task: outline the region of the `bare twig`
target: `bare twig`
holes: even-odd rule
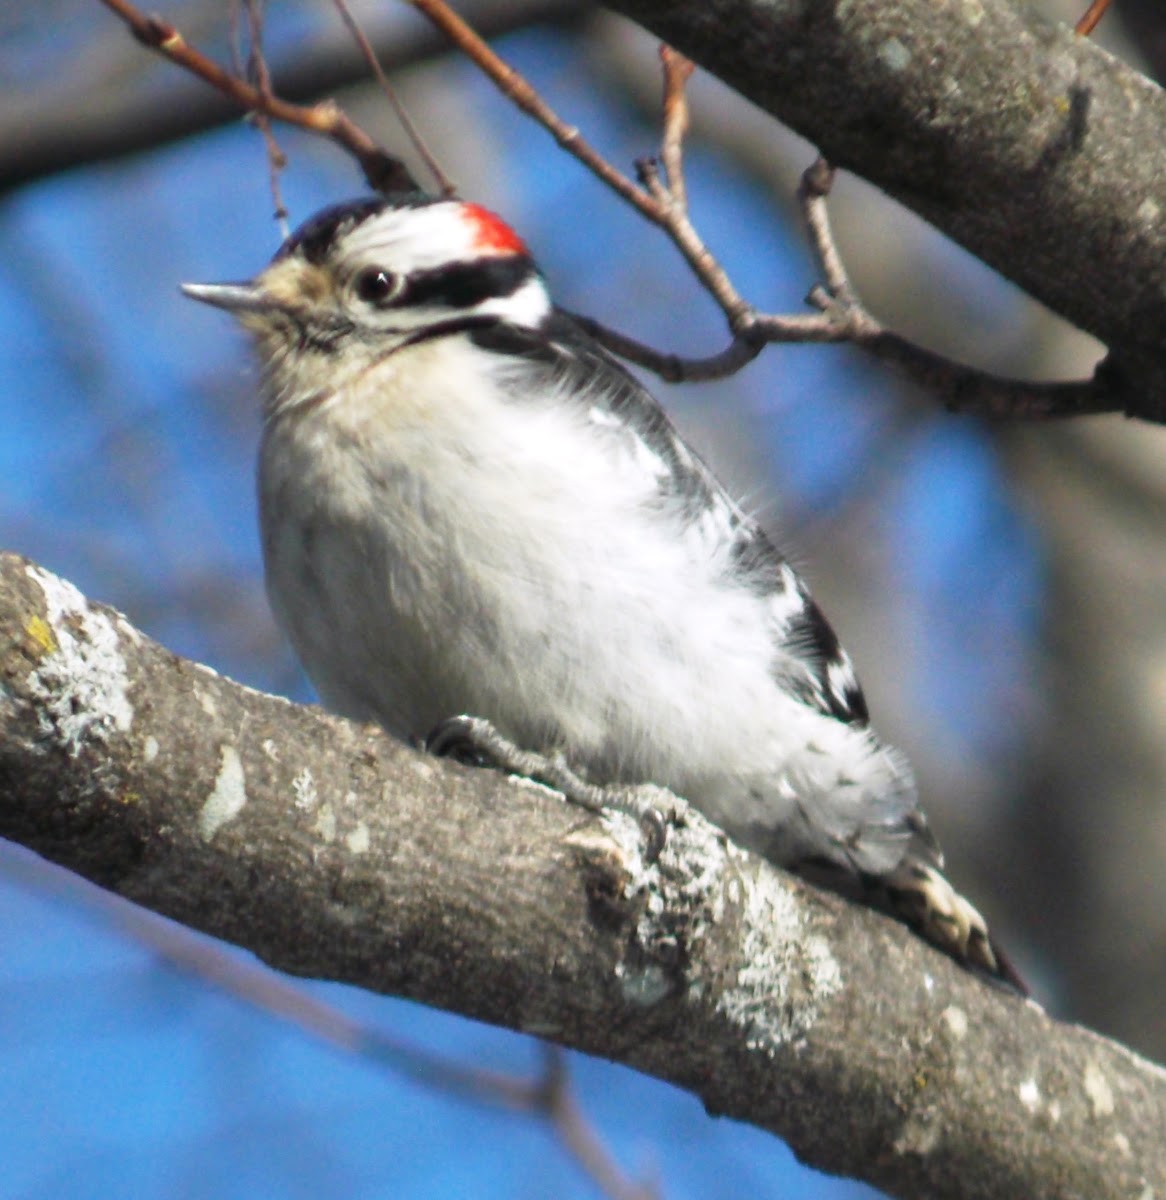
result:
[[[734,339],[723,352],[694,361],[660,353],[589,321],[584,324],[608,348],[670,380],[718,378],[750,362],[764,342],[851,342],[905,370],[915,380],[947,394],[949,408],[999,416],[1045,417],[1119,411],[1125,407],[1121,380],[1115,369],[1098,370],[1090,380],[1035,384],[997,377],[953,362],[884,328],[860,303],[850,283],[829,226],[825,202],[833,180],[833,169],[821,158],[807,171],[799,195],[824,284],[811,290],[807,300],[818,312],[794,314],[759,313],[739,294],[724,268],[704,243],[688,215],[681,153],[688,117],[683,88],[693,68],[682,55],[663,48],[664,94],[661,156],[663,179],[654,159],[637,162],[639,186],[611,164],[583,138],[578,129],[562,121],[525,78],[503,61],[443,0],[408,0],[456,45],[521,109],[544,126],[559,144],[668,235],[725,314]],[[250,111],[283,120],[331,138],[358,158],[371,185],[381,191],[417,187],[402,164],[379,147],[330,100],[306,108],[280,100],[261,80],[257,87],[229,74],[188,45],[174,27],[142,13],[126,0],[101,0],[128,24],[139,40],[200,77]]]
[[[661,178],[655,160],[645,159],[636,163],[639,178],[658,206],[653,220],[665,230],[704,286],[724,311],[734,335],[740,333],[749,327],[753,314],[752,306],[738,293],[727,273],[704,243],[688,216],[686,209]]]
[[[718,378],[750,362],[764,342],[853,342],[883,360],[895,363],[918,382],[946,393],[949,409],[1000,416],[1045,417],[1116,411],[1123,407],[1117,381],[1102,371],[1087,381],[1035,384],[997,377],[947,359],[885,329],[857,300],[830,228],[825,200],[833,183],[834,169],[821,157],[807,170],[798,196],[824,283],[811,291],[807,301],[819,311],[806,314],[761,314],[740,295],[723,267],[702,240],[688,214],[682,151],[689,116],[683,92],[693,64],[668,46],[660,48],[664,74],[661,170],[654,159],[637,162],[639,189],[555,114],[530,84],[499,57],[441,0],[409,0],[485,73],[505,95],[546,128],[563,147],[667,234],[725,314],[735,339],[725,351],[706,359],[692,360],[660,353],[591,321],[583,322],[588,331],[612,351],[673,381]]]
[[[850,342],[901,370],[915,382],[942,395],[949,411],[984,416],[1041,419],[1120,411],[1124,408],[1120,386],[1102,365],[1089,380],[1035,383],[998,376],[956,363],[885,328],[860,302],[847,273],[831,229],[826,201],[834,178],[834,169],[821,157],[804,173],[798,195],[810,242],[824,284],[813,288],[806,299],[818,312],[803,314],[768,314],[751,312],[727,350],[705,359],[685,359],[659,352],[582,316],[571,314],[584,329],[617,355],[647,368],[669,382],[707,380],[729,376],[754,359],[766,343]],[[661,189],[665,187],[649,169],[649,175]]]
[[[575,157],[620,196],[654,221],[658,221],[657,209],[650,196],[610,163],[583,138],[578,128],[563,122],[526,79],[496,54],[474,30],[441,0],[405,0],[423,14],[494,83],[504,95],[545,128],[561,146]]]
[[[888,330],[856,340],[856,343],[879,359],[898,367],[914,382],[941,395],[944,406],[949,412],[1001,419],[1042,419],[1067,418],[1125,411],[1124,391],[1119,381],[1111,375],[1106,359],[1099,363],[1090,379],[1035,382],[999,376],[957,363]]]
[[[239,7],[242,0],[229,0],[228,7],[229,42],[231,53],[232,68],[236,76],[242,77],[245,70],[244,61],[242,53],[240,15]]]
[[[664,73],[664,83],[662,104],[663,128],[661,155],[668,189],[678,205],[687,210],[687,197],[683,171],[683,141],[688,132],[689,118],[685,85],[695,68],[692,62],[665,44],[661,44],[659,51]]]
[[[544,1042],[544,1070],[541,1100],[541,1110],[576,1160],[605,1194],[618,1200],[655,1200],[659,1195],[658,1189],[648,1184],[631,1185],[623,1177],[579,1109],[570,1086],[565,1056],[562,1049]]]
[[[766,338],[753,334],[737,335],[725,350],[705,358],[693,359],[660,352],[623,334],[608,328],[594,319],[574,312],[566,312],[571,319],[615,355],[650,370],[668,383],[709,381],[733,375],[758,356],[766,343]],[[810,320],[820,319],[811,315]]]
[[[836,170],[820,155],[803,174],[798,191],[798,198],[810,240],[811,248],[815,255],[826,287],[835,300],[847,305],[857,304],[857,299],[832,233],[826,200],[832,190]]]
[[[834,178],[834,169],[821,156],[804,172],[798,195],[811,246],[825,284],[813,288],[807,298],[825,320],[828,332],[821,340],[847,340],[904,371],[915,382],[941,394],[949,411],[996,417],[1043,419],[1123,410],[1120,388],[1102,363],[1089,380],[1037,383],[996,376],[955,362],[886,329],[860,302],[846,271],[829,223],[827,200]],[[771,320],[779,323],[774,331],[783,337],[788,327],[787,319],[758,315],[755,319],[758,332],[769,337]]]
[[[406,0],[442,31],[510,100],[549,131],[558,143],[620,196],[667,233],[702,282],[725,311],[734,334],[743,333],[749,322],[752,307],[737,293],[727,275],[700,238],[687,216],[681,167],[681,145],[687,117],[682,88],[693,67],[680,53],[669,50],[664,54],[666,122],[663,153],[667,156],[668,182],[660,180],[654,161],[644,160],[636,164],[641,187],[635,184],[589,144],[576,127],[564,122],[521,74],[497,55],[473,29],[442,0]],[[679,191],[672,191],[672,179],[679,181]]]
[[[259,113],[327,137],[349,152],[360,165],[370,186],[381,192],[414,189],[417,185],[401,162],[378,145],[330,99],[310,106],[292,104],[272,94],[265,95],[261,89],[228,72],[187,43],[176,28],[158,18],[146,15],[126,0],[100,0],[124,21],[139,41],[205,81],[246,111]]]
[[[436,183],[441,194],[448,197],[456,194],[457,188],[446,175],[390,83],[369,40],[356,20],[345,0],[332,0],[346,27],[352,36],[404,131]]]
[[[287,164],[287,159],[272,132],[270,118],[264,113],[257,112],[252,115],[252,119],[264,138],[269,169],[269,183],[275,207],[274,214],[280,226],[282,236],[286,238],[289,232],[287,221],[288,211],[283,201],[280,183],[280,174]],[[273,95],[270,73],[262,49],[263,17],[261,0],[243,0],[248,22],[249,38],[248,73],[264,97],[269,100]]]
[[[1078,35],[1087,36],[1091,34],[1109,7],[1111,0],[1093,0],[1088,9],[1075,25],[1075,31]]]

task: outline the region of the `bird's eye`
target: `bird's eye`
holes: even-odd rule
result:
[[[371,304],[382,304],[393,296],[397,288],[396,276],[380,267],[370,267],[361,271],[355,281],[355,292],[360,299]]]

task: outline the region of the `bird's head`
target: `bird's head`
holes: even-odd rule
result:
[[[415,195],[361,199],[330,207],[311,218],[289,237],[263,272],[250,282],[227,284],[184,284],[185,295],[231,312],[255,337],[275,395],[304,394],[317,380],[359,371],[406,346],[498,320],[535,328],[551,313],[551,302],[525,244],[501,218],[473,203]]]

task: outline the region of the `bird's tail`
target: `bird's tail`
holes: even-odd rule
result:
[[[909,853],[891,874],[866,882],[872,893],[866,901],[904,922],[926,940],[963,965],[1026,996],[1030,991],[1007,955],[992,936],[985,920],[976,908],[952,886],[938,868]]]
[[[797,864],[793,869],[808,880],[897,919],[962,966],[993,982],[1028,997],[1029,989],[998,942],[992,936],[985,920],[976,908],[951,885],[939,868],[942,859],[932,841],[920,841],[889,874],[877,875],[840,868],[838,864],[815,859]]]

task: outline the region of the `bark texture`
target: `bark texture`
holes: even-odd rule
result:
[[[429,759],[371,729],[246,689],[165,650],[60,579],[12,554],[0,556],[0,833],[116,892],[198,929],[243,945],[280,969],[409,997],[626,1063],[695,1092],[710,1110],[773,1130],[814,1166],[866,1180],[900,1197],[1030,1197],[1135,1198],[1166,1193],[1166,1072],[1089,1031],[1055,1022],[1042,1011],[964,973],[892,922],[809,888],[744,852],[679,801],[667,800],[665,849],[653,860],[635,823],[619,813],[597,818],[538,786]]]
[[[639,22],[818,146],[831,161],[870,180],[1039,299],[1106,343],[1129,412],[1155,420],[1166,420],[1166,97],[1158,86],[1066,27],[1044,21],[1013,0],[612,0],[609,6]]]

